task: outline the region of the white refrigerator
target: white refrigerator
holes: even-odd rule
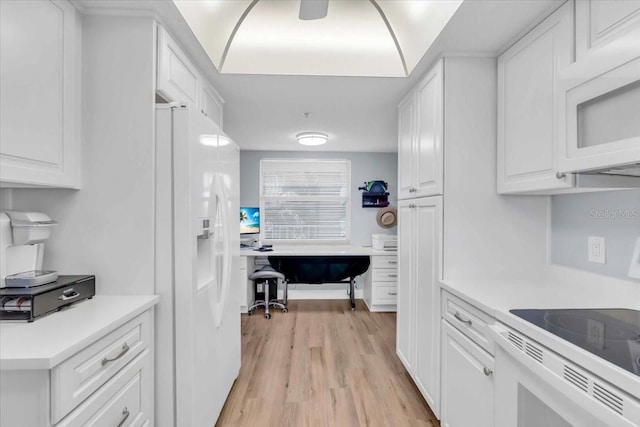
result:
[[[209,119],[194,109],[158,103],[156,111],[156,290],[161,299],[156,311],[156,426],[213,426],[239,372],[241,357],[239,251],[239,148]]]

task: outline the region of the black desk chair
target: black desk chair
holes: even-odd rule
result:
[[[252,311],[256,308],[264,306],[265,310],[264,317],[270,320],[271,314],[268,307],[272,306],[280,308],[283,313],[286,313],[288,310],[286,306],[286,295],[285,298],[285,304],[280,303],[275,300],[270,300],[269,285],[269,280],[274,279],[285,280],[285,276],[270,266],[265,266],[260,269],[253,272],[248,278],[257,284],[262,283],[264,287],[264,300],[255,300],[253,304],[248,309],[248,315],[252,315]]]

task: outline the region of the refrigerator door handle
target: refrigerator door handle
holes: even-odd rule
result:
[[[222,177],[218,175],[215,180],[215,192],[219,200],[218,207],[220,211],[222,225],[221,230],[221,236],[223,244],[223,259],[221,281],[221,290],[220,297],[217,303],[216,316],[215,314],[216,327],[220,327],[224,311],[226,307],[231,279],[230,275],[231,271],[231,254],[228,218],[228,211],[229,207],[228,203],[222,182]]]

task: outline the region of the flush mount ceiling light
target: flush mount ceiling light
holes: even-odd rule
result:
[[[296,138],[301,145],[310,146],[317,146],[325,144],[328,140],[328,135],[324,133],[316,132],[305,132],[296,135]]]
[[[216,0],[198,1],[172,0],[220,73],[394,77],[407,77],[458,9],[463,0],[301,0]]]

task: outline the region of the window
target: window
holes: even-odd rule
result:
[[[351,210],[350,199],[351,165],[349,160],[308,160],[294,159],[288,160],[262,159],[260,165],[260,188],[262,219],[262,239],[269,241],[319,241],[348,243],[350,239],[350,226]]]

